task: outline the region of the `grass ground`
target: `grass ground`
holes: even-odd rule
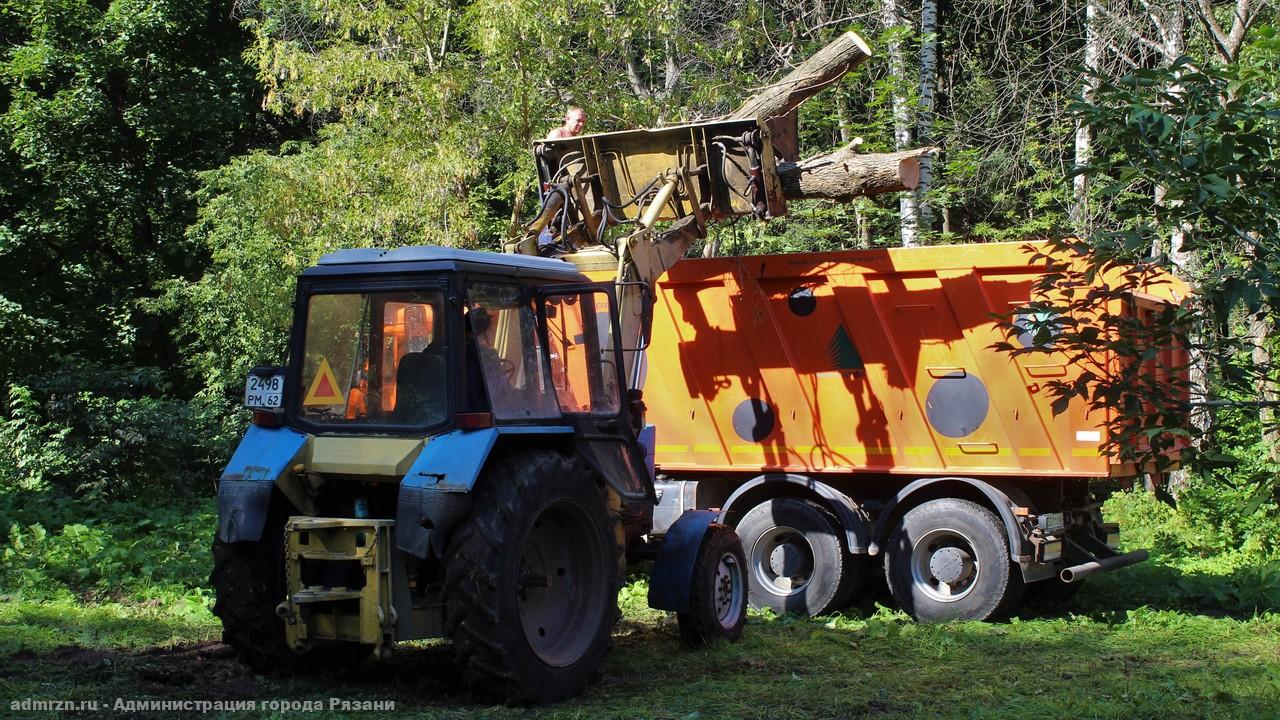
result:
[[[696,652],[683,649],[672,619],[646,608],[644,579],[637,579],[623,591],[624,617],[600,682],[581,698],[549,708],[503,708],[463,692],[444,643],[401,647],[393,658],[339,674],[260,676],[221,656],[218,627],[200,592],[88,602],[66,597],[38,600],[11,598],[0,603],[0,715],[45,717],[58,713],[16,711],[11,703],[25,698],[99,701],[101,715],[131,715],[116,699],[315,701],[323,712],[293,713],[265,710],[224,714],[229,717],[328,717],[329,699],[394,701],[397,715],[426,717],[665,718],[1008,718],[1267,718],[1280,716],[1280,618],[1269,592],[1250,601],[1256,585],[1274,580],[1269,568],[1253,561],[1165,555],[1139,566],[1092,578],[1070,606],[1030,607],[1007,623],[914,624],[897,611],[870,603],[862,611],[815,619],[753,615],[743,643]],[[139,717],[161,717],[163,713],[132,713]]]

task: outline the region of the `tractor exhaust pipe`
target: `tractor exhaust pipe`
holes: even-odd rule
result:
[[[1148,550],[1139,550],[1096,560],[1065,568],[1060,573],[1060,579],[1066,583],[1076,582],[1090,575],[1102,572],[1109,571],[1136,564],[1147,560],[1149,556]]]

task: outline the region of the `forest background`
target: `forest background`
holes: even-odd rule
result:
[[[239,404],[248,368],[285,359],[294,276],[322,254],[342,247],[432,244],[494,250],[537,209],[530,144],[558,124],[567,104],[585,107],[591,133],[722,115],[845,29],[856,29],[876,50],[869,62],[800,107],[802,157],[861,140],[866,152],[932,144],[941,148],[916,191],[850,203],[798,202],[786,218],[721,227],[714,238],[726,255],[1070,237],[1100,258],[1174,270],[1197,289],[1199,301],[1174,322],[1196,343],[1202,400],[1253,403],[1200,410],[1191,429],[1198,460],[1177,486],[1177,512],[1147,508],[1133,517],[1159,517],[1168,557],[1228,557],[1236,582],[1185,590],[1192,603],[1258,611],[1280,603],[1280,518],[1273,362],[1280,303],[1280,49],[1275,6],[1263,0],[1078,0],[824,1],[586,0],[564,4],[524,0],[327,2],[315,0],[25,0],[0,3],[0,589],[9,598],[92,601],[170,593],[202,603],[215,480],[248,421]]]

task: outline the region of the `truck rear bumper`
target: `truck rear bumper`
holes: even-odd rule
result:
[[[1090,575],[1133,565],[1147,560],[1149,556],[1148,550],[1142,549],[1126,553],[1118,553],[1107,545],[1091,537],[1078,539],[1067,537],[1064,555],[1076,564],[1063,568],[1059,573],[1059,578],[1066,583],[1077,582]]]

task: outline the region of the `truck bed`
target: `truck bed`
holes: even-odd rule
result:
[[[1100,477],[1133,474],[1134,468],[1117,465],[1101,454],[1106,418],[1076,402],[1055,417],[1047,382],[1073,378],[1078,372],[1062,356],[1037,354],[1015,358],[990,346],[1007,339],[996,320],[1029,300],[1033,284],[1045,269],[1032,263],[1028,242],[686,260],[673,267],[658,283],[651,344],[643,371],[649,421],[658,427],[656,462],[663,471],[690,473],[786,471],[808,473],[938,474]]]

